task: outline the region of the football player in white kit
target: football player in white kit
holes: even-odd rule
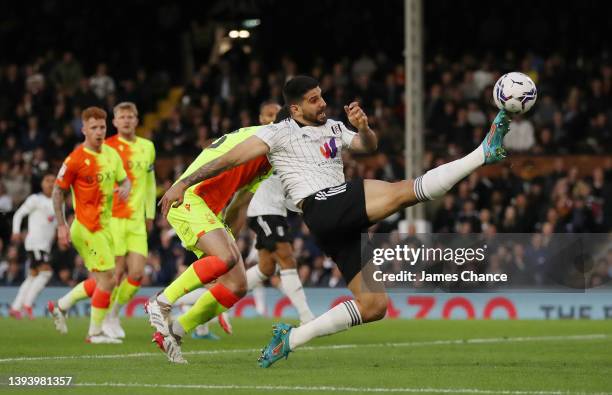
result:
[[[498,113],[487,136],[475,150],[464,157],[430,170],[417,178],[394,182],[369,179],[354,179],[346,182],[343,171],[342,150],[367,153],[375,151],[378,144],[377,136],[369,127],[368,118],[356,101],[344,107],[348,120],[358,132],[351,131],[341,122],[328,119],[325,112],[326,104],[317,80],[307,76],[297,76],[287,82],[283,89],[284,98],[291,111],[291,118],[259,129],[250,137],[225,154],[203,165],[189,176],[174,184],[161,199],[162,213],[166,216],[170,206],[177,207],[182,204],[185,191],[191,186],[266,153],[289,196],[303,212],[304,221],[324,252],[335,261],[355,299],[341,303],[309,322],[296,328],[283,324],[274,325],[272,341],[263,349],[258,361],[261,367],[268,367],[314,338],[339,332],[353,326],[382,319],[387,312],[387,295],[383,285],[374,279],[371,261],[372,247],[367,236],[367,229],[373,224],[406,207],[442,197],[458,182],[483,165],[502,161],[506,156],[502,143],[509,130],[510,119],[503,109]]]
[[[297,310],[301,325],[315,318],[307,303],[302,284],[297,271],[297,264],[288,230],[287,215],[287,207],[297,209],[286,199],[280,178],[274,172],[269,178],[263,181],[255,193],[247,209],[248,225],[257,235],[256,246],[258,253],[258,263],[247,270],[246,274],[248,291],[253,291],[257,310],[261,313],[263,309],[261,305],[265,303],[262,284],[276,272],[277,262],[280,267],[280,289],[286,295]],[[291,117],[286,106],[283,110],[278,104],[273,103],[263,104],[259,118],[260,124],[265,125],[272,123],[275,118],[284,119]],[[272,107],[266,111],[265,106]]]
[[[43,177],[41,184],[42,192],[30,195],[15,213],[13,217],[12,240],[15,244],[21,242],[21,226],[23,218],[28,216],[28,229],[24,243],[30,266],[30,272],[19,288],[17,295],[10,308],[9,315],[20,320],[22,316],[22,309],[29,318],[33,320],[33,313],[32,308],[37,297],[52,277],[52,271],[49,258],[57,224],[51,198],[55,178],[53,174],[48,174]]]

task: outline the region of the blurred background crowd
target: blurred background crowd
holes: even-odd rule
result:
[[[282,104],[282,85],[296,74],[309,74],[319,79],[330,118],[346,121],[342,106],[355,99],[361,102],[380,141],[377,155],[344,157],[346,178],[361,177],[391,181],[404,179],[404,92],[407,85],[401,53],[402,36],[393,53],[388,42],[378,47],[370,42],[362,48],[336,48],[333,58],[326,53],[303,60],[304,54],[264,50],[263,39],[229,44],[222,27],[210,28],[199,20],[187,25],[193,54],[182,61],[184,71],[178,71],[162,56],[169,47],[157,48],[160,65],[142,68],[137,61],[150,59],[151,53],[134,55],[125,61],[130,67],[120,67],[121,59],[114,55],[104,62],[91,62],[91,49],[66,50],[57,48],[24,56],[17,50],[14,61],[0,61],[0,285],[17,285],[23,280],[26,266],[22,242],[11,242],[11,216],[28,195],[39,191],[43,174],[56,173],[66,155],[82,140],[80,112],[90,105],[102,106],[111,114],[113,106],[120,101],[136,102],[143,122],[145,115],[159,113],[158,102],[177,92],[169,110],[150,127],[140,132],[155,142],[157,158],[158,198],[186,168],[193,157],[216,138],[239,127],[257,124],[260,104],[271,99]],[[516,70],[527,74],[538,84],[538,102],[528,115],[514,118],[506,144],[511,154],[509,161],[494,172],[477,172],[456,186],[444,199],[426,204],[427,231],[469,233],[609,233],[612,228],[612,61],[609,53],[596,47],[586,54],[539,51],[470,52],[447,51],[431,37],[425,62],[425,118],[423,167],[424,171],[467,154],[481,143],[497,111],[492,102],[492,86],[502,73]],[[195,258],[185,250],[166,220],[158,216],[149,238],[150,251],[143,285],[166,285]],[[298,215],[289,216],[300,275],[305,286],[332,287],[345,285],[333,262],[321,253]],[[55,274],[51,284],[71,286],[88,276],[82,261],[74,251],[54,249],[52,260]],[[593,286],[607,283],[612,277],[612,253],[600,256],[586,282]],[[539,169],[526,176],[513,166],[513,157],[526,155],[549,164],[545,170]],[[169,35],[176,27],[171,10],[159,7],[157,35]],[[254,264],[253,235],[246,230],[237,238],[247,264]],[[373,229],[381,233],[414,228],[400,225],[404,214],[392,216]],[[592,157],[587,166],[576,166],[576,154]],[[538,285],[535,275],[525,276],[525,285]],[[515,258],[522,253],[511,248],[505,252]],[[121,49],[130,43],[116,41]],[[109,136],[115,133],[109,120]]]

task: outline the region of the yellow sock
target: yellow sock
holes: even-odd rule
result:
[[[208,292],[204,293],[188,311],[177,319],[185,332],[189,332],[199,325],[205,323],[224,312],[234,305],[240,298],[234,294],[220,283],[212,287]]]
[[[140,288],[140,282],[131,279],[132,278],[127,277],[121,282],[120,286],[115,288],[116,292],[116,296],[110,299],[116,301],[120,305],[124,305],[130,301],[138,291]]]
[[[169,286],[164,289],[163,294],[168,300],[170,303],[174,303],[178,299],[188,293],[202,286],[202,282],[201,282],[192,265],[185,270],[179,277],[172,282]]]

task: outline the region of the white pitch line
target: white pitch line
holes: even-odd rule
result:
[[[462,388],[395,388],[373,387],[310,386],[266,385],[220,385],[198,384],[161,384],[127,383],[108,382],[106,383],[75,383],[74,386],[91,387],[113,387],[182,389],[215,390],[244,390],[267,391],[277,391],[281,390],[288,391],[321,392],[355,392],[362,393],[366,392],[377,393],[434,393],[457,394],[491,394],[514,395],[567,395],[571,394],[590,395],[612,395],[612,393],[603,392],[595,393],[563,391],[559,390],[514,390],[492,389]]]
[[[371,343],[357,344],[345,344],[301,347],[299,351],[337,350],[361,348],[400,347],[415,347],[449,345],[497,344],[502,343],[530,342],[547,341],[574,341],[601,340],[610,337],[605,334],[589,334],[587,335],[547,336],[496,338],[481,338],[408,342]],[[158,352],[144,352],[140,353],[118,354],[91,354],[60,356],[22,357],[8,358],[0,359],[0,363],[6,363],[50,360],[111,359],[131,358],[155,356],[161,356],[162,354]],[[260,349],[251,348],[247,349],[227,349],[191,351],[183,352],[183,355],[210,355],[236,353],[255,353],[260,352]]]

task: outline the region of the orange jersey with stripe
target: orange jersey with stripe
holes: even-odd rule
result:
[[[241,165],[226,171],[189,188],[192,192],[201,197],[215,214],[219,214],[229,202],[236,191],[267,176],[271,166],[266,156],[262,155]],[[205,164],[228,152],[234,147],[254,134],[259,126],[243,128],[227,134],[214,141],[209,147],[205,148],[178,180],[188,176]]]
[[[116,183],[121,182],[127,177],[121,159],[114,149],[103,144],[99,153],[86,148],[82,145],[76,148],[65,160],[57,176],[56,185],[65,190],[71,189],[76,220],[93,233],[108,226],[112,212],[113,190]]]

